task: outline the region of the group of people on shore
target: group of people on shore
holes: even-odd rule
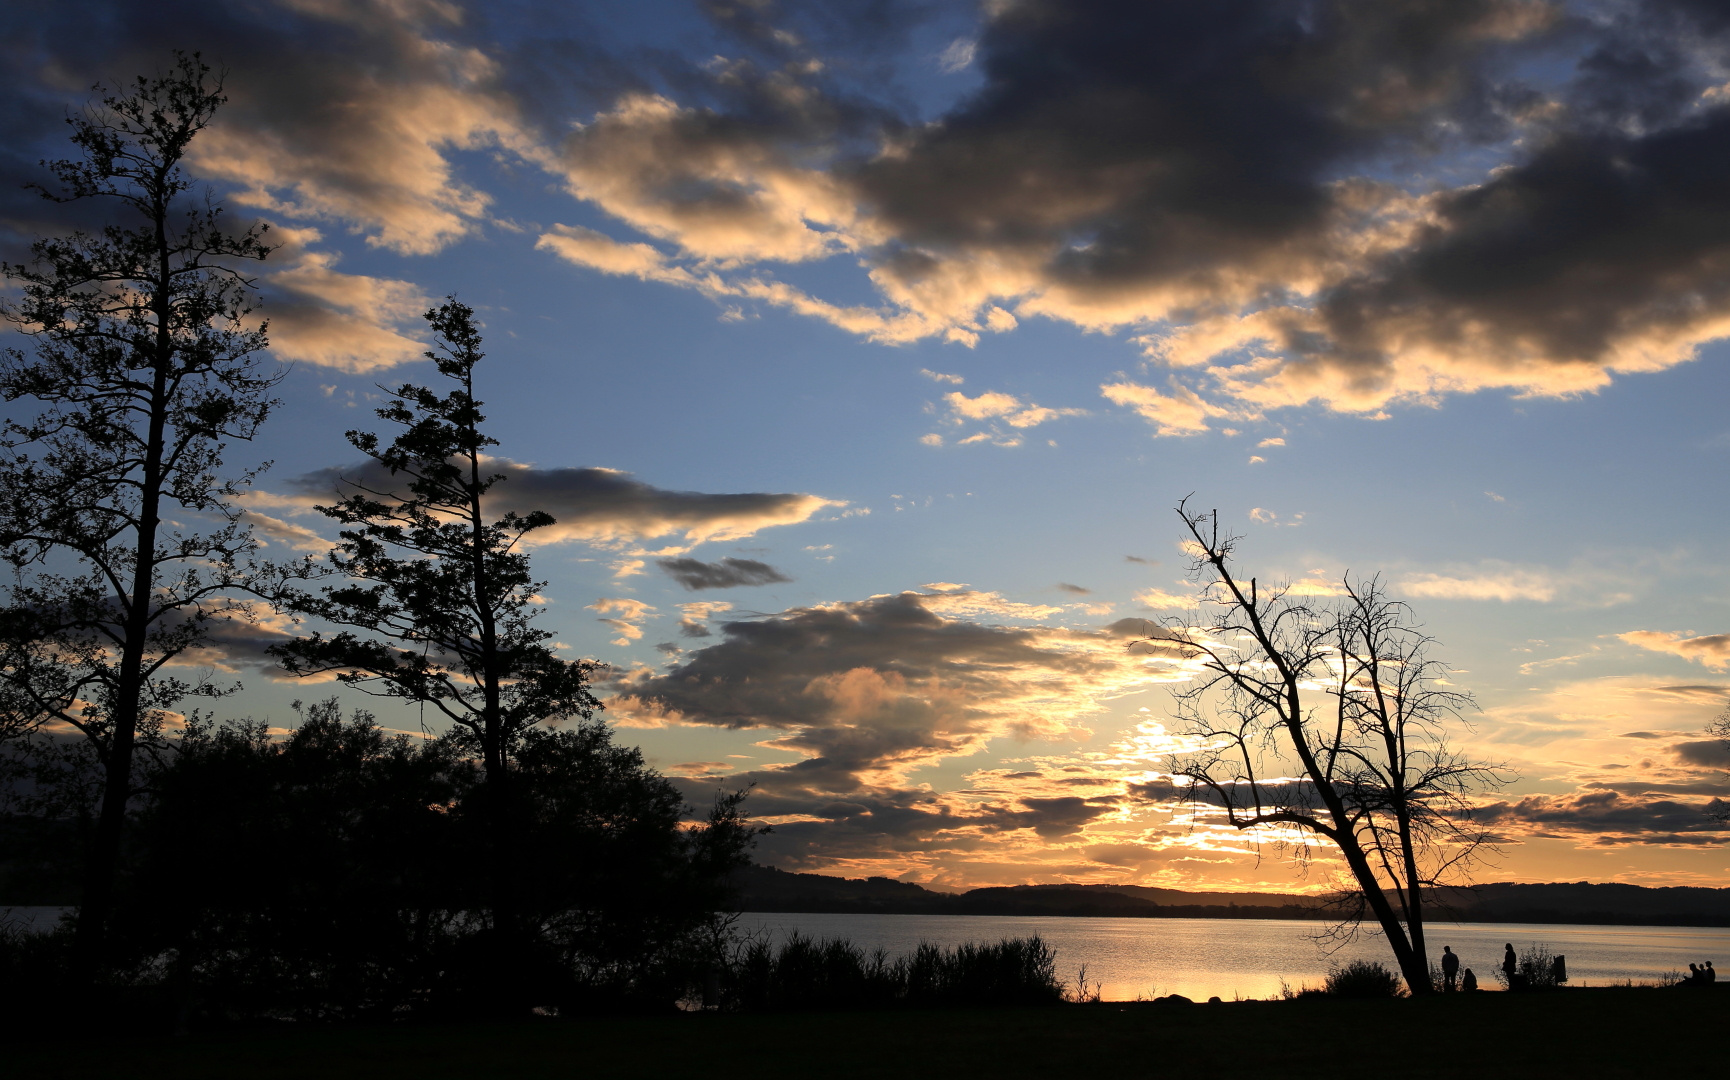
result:
[[[1700,965],[1689,963],[1689,975],[1678,985],[1709,985],[1716,982],[1716,972],[1712,961],[1709,960]]]
[[[1470,968],[1461,969],[1459,957],[1448,946],[1444,946],[1441,958],[1442,992],[1472,992],[1478,989],[1478,980]],[[1501,967],[1509,990],[1528,990],[1535,973],[1522,970],[1519,959],[1511,943],[1506,943]],[[1568,981],[1565,959],[1561,954],[1549,957],[1548,981],[1539,980],[1542,985],[1561,985]]]
[[[1478,989],[1478,981],[1470,968],[1461,969],[1459,957],[1448,946],[1444,946],[1441,958],[1442,988],[1444,992],[1470,992]],[[1521,970],[1520,962],[1512,944],[1507,942],[1501,966],[1509,990],[1530,989],[1535,972]],[[1711,960],[1698,964],[1690,963],[1688,975],[1675,984],[1685,986],[1704,986],[1716,983],[1716,970]],[[1568,979],[1564,955],[1555,955],[1550,958],[1549,978],[1547,982],[1540,980],[1540,985],[1563,985]]]

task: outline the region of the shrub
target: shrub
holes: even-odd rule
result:
[[[1560,984],[1555,976],[1554,964],[1556,957],[1546,944],[1539,943],[1530,946],[1517,956],[1517,972],[1522,978],[1521,990],[1544,990],[1557,988]],[[1511,989],[1507,973],[1497,966],[1496,977],[1503,987]]]
[[[1004,939],[997,943],[968,943],[949,949],[923,942],[909,955],[891,960],[883,949],[866,950],[845,939],[813,939],[794,932],[778,949],[760,938],[738,946],[724,976],[724,1007],[747,1011],[854,1008],[1046,1004],[1064,1000],[1066,985],[1055,976],[1055,953],[1039,937]]]
[[[1333,966],[1326,978],[1326,994],[1335,997],[1360,999],[1401,997],[1404,993],[1400,976],[1378,961],[1355,960],[1343,966]]]

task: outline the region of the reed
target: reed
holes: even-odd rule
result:
[[[758,937],[737,946],[724,972],[721,1008],[737,1011],[761,1011],[952,1006],[1003,1006],[1053,1004],[1063,1001],[1068,987],[1055,974],[1055,952],[1038,937],[1007,938],[995,943],[965,943],[949,949],[923,942],[911,954],[893,958],[883,949],[865,949],[846,939],[814,939],[795,932],[778,946]]]

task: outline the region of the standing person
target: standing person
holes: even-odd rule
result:
[[[1519,973],[1517,956],[1511,943],[1506,943],[1501,967],[1506,977],[1507,988],[1511,991],[1524,989]]]
[[[1704,980],[1708,983],[1715,983],[1716,979],[1716,972],[1712,961],[1709,960],[1705,962],[1704,973]]]
[[[1460,964],[1459,957],[1451,951],[1451,947],[1444,945],[1441,960],[1441,967],[1443,975],[1443,986],[1444,992],[1455,992]]]

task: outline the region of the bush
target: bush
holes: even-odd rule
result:
[[[1067,986],[1055,976],[1055,952],[1038,937],[1004,939],[997,943],[968,943],[949,949],[923,942],[911,955],[891,960],[882,948],[868,951],[844,939],[813,939],[794,932],[778,949],[761,939],[747,941],[736,950],[724,976],[723,1007],[746,1011],[943,1006],[1046,1005],[1064,1000]]]
[[[487,876],[476,871],[495,856],[479,805],[487,791],[467,748],[454,738],[421,739],[385,732],[364,711],[344,720],[334,699],[311,707],[299,728],[278,739],[261,723],[193,724],[146,773],[150,789],[129,829],[106,980],[127,997],[156,1001],[192,1022],[276,1017],[381,1020],[412,1014],[524,1012],[541,1004],[570,1010],[671,1009],[694,980],[728,953],[726,880],[755,834],[739,812],[740,793],[720,797],[705,822],[690,826],[678,791],[598,721],[527,733],[513,756],[514,827],[503,855],[513,863],[517,935],[505,940],[491,925]],[[17,964],[54,967],[64,950],[0,936],[0,981]],[[57,981],[58,970],[28,977],[37,988]]]
[[[1517,973],[1520,977],[1519,990],[1542,990],[1555,989],[1561,985],[1557,979],[1554,965],[1556,957],[1546,944],[1539,943],[1530,946],[1517,956]],[[1495,976],[1504,988],[1513,989],[1505,971],[1498,965]]]
[[[1362,999],[1402,997],[1404,993],[1401,977],[1378,961],[1355,960],[1343,966],[1334,966],[1326,976],[1325,991],[1331,997]]]

